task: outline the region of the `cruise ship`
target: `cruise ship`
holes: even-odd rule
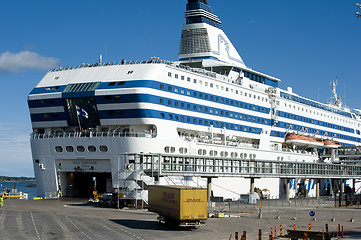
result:
[[[99,193],[110,193],[119,188],[125,198],[147,199],[147,189],[141,185],[154,184],[154,178],[144,175],[136,176],[141,181],[129,183],[125,174],[129,164],[124,161],[124,153],[154,153],[217,157],[222,158],[261,159],[279,161],[318,162],[320,150],[336,149],[340,146],[360,146],[361,110],[344,108],[336,91],[336,82],[332,83],[333,101],[326,104],[300,96],[289,87],[285,89],[279,88],[280,79],[252,69],[247,66],[223,30],[221,21],[208,4],[207,0],[187,0],[185,16],[186,21],[182,29],[178,61],[167,61],[152,57],[144,61],[121,60],[111,63],[103,62],[51,69],[28,95],[28,103],[32,123],[31,146],[38,196],[58,196],[59,190],[63,196],[78,197],[92,196],[94,189]],[[213,195],[237,199],[239,195],[250,191],[248,180],[240,178],[218,178],[213,180]],[[279,179],[256,179],[255,186],[261,189],[268,189],[270,196],[279,197],[283,182]],[[159,180],[163,184],[190,184],[203,186],[207,183],[202,178],[163,177]],[[306,180],[308,194],[312,195],[314,180]],[[293,181],[291,195],[297,194],[297,180]],[[333,161],[332,157],[321,161]]]

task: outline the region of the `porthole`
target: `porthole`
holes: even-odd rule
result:
[[[123,80],[122,82],[118,82],[117,85],[124,85],[125,83]]]
[[[72,146],[66,146],[66,151],[69,152],[73,152],[74,151],[74,147]]]
[[[165,153],[169,153],[170,151],[170,147],[168,146],[164,148]]]
[[[179,153],[182,154],[184,153],[184,148],[179,148]]]
[[[91,152],[96,152],[96,147],[94,146],[88,146],[88,151]]]
[[[108,83],[108,86],[113,86],[117,83],[115,82],[112,82]]]
[[[199,149],[198,151],[198,155],[202,155],[202,149]]]
[[[99,148],[100,152],[107,152],[108,151],[108,147],[104,145],[101,145]]]
[[[175,153],[175,147],[171,147],[170,150],[171,153]]]
[[[60,146],[56,146],[55,149],[56,152],[63,152],[63,148]]]
[[[77,151],[80,152],[84,152],[85,151],[85,147],[83,146],[77,146]]]

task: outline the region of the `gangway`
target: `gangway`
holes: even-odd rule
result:
[[[256,159],[225,158],[217,157],[196,156],[186,155],[164,154],[156,154],[151,153],[147,154],[125,154],[126,162],[140,166],[144,173],[152,177],[175,176],[215,177],[219,177],[272,178],[304,178],[327,179],[361,179],[361,164],[353,163],[328,163],[306,162],[276,161]]]

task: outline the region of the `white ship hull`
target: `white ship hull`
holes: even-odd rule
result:
[[[134,198],[148,199],[143,185],[154,184],[154,179],[141,173],[140,169],[133,169],[135,174],[128,174],[129,163],[124,161],[124,154],[135,153],[153,153],[249,159],[258,159],[275,161],[318,162],[317,144],[286,142],[284,137],[290,132],[299,132],[322,140],[331,139],[339,142],[344,146],[360,145],[361,117],[356,112],[334,105],[323,104],[294,94],[290,88],[286,91],[277,87],[280,80],[247,67],[221,28],[219,19],[212,12],[206,1],[188,1],[186,15],[187,23],[183,28],[179,57],[181,61],[177,63],[166,62],[155,59],[138,63],[125,61],[111,64],[98,63],[50,70],[29,95],[28,100],[33,130],[31,144],[38,196],[56,196],[61,188],[61,194],[67,196],[89,196],[95,190],[102,192],[115,192],[119,187],[123,194]],[[218,178],[213,180],[213,195],[236,199],[239,195],[250,191],[249,179]],[[256,188],[270,190],[270,197],[278,197],[285,184],[279,179],[256,179]],[[160,178],[161,183],[188,184],[206,186],[201,178],[172,178]],[[316,193],[309,187],[309,197]]]

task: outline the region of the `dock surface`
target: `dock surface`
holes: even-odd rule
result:
[[[146,210],[101,208],[97,207],[83,199],[67,199],[23,200],[10,199],[4,201],[4,207],[0,209],[0,239],[4,240],[9,239],[105,239],[140,240],[170,239],[174,240],[195,239],[206,239],[229,240],[231,235],[233,240],[235,232],[239,232],[240,236],[247,230],[247,239],[258,239],[258,229],[262,229],[262,239],[268,239],[270,228],[276,227],[278,237],[280,233],[279,225],[283,224],[283,234],[287,234],[287,229],[292,229],[295,223],[297,230],[307,230],[308,224],[312,224],[312,231],[322,231],[325,227],[325,223],[329,224],[330,231],[336,231],[339,224],[344,227],[344,239],[361,239],[361,208],[346,208],[320,207],[306,206],[297,208],[297,212],[295,207],[270,207],[262,209],[262,219],[258,218],[256,206],[248,206],[241,209],[234,207],[234,209],[218,209],[227,217],[221,218],[210,218],[206,221],[207,225],[198,229],[182,230],[169,229],[156,221],[157,215]],[[317,220],[313,220],[308,214],[312,210],[316,212]],[[354,222],[348,221],[353,214]],[[297,220],[291,219],[297,214]],[[335,222],[330,220],[335,217]]]

